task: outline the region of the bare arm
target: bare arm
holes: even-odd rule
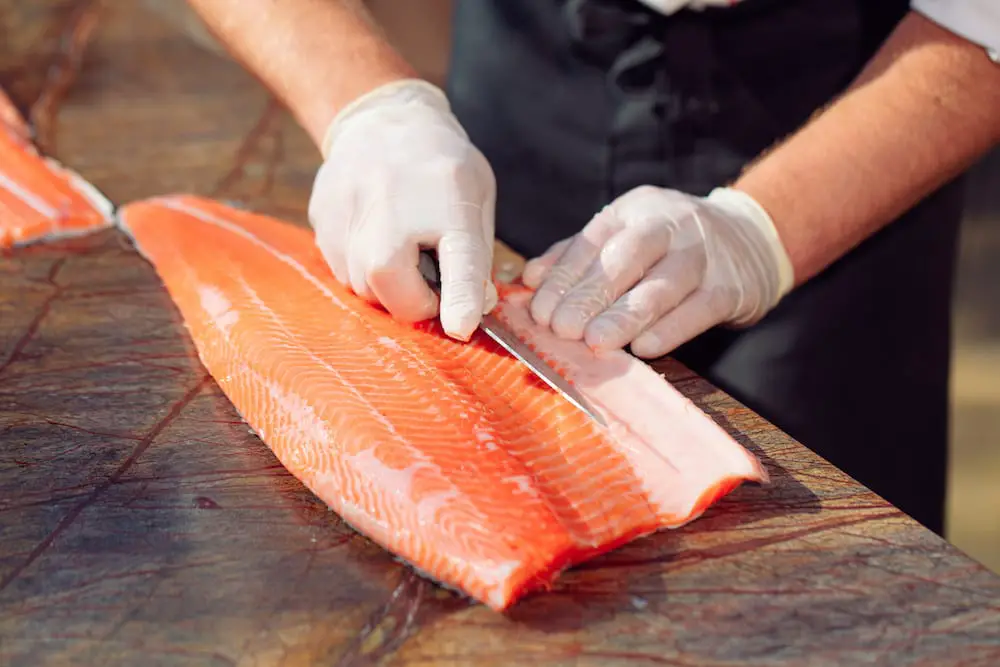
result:
[[[359,96],[388,82],[417,75],[411,66],[389,45],[361,0],[188,0],[192,7],[233,54],[285,103],[317,144],[321,143],[325,130],[338,111]]]
[[[804,128],[753,164],[732,186],[753,196],[771,215],[793,264],[796,285],[803,283],[973,163],[1000,140],[1000,67],[988,59],[983,48],[947,31],[912,11],[856,80],[847,92]]]

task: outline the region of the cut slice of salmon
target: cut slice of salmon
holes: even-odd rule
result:
[[[437,320],[411,325],[399,323],[337,283],[306,229],[194,196],[171,196],[133,203],[120,211],[119,223],[159,274],[181,314],[203,362],[230,400],[284,466],[355,528],[434,579],[501,611],[531,590],[547,587],[563,569],[643,535],[688,523],[743,480],[766,481],[760,462],[646,365],[623,352],[596,356],[582,343],[558,340],[532,323],[527,311],[527,290],[507,289],[496,313],[576,384],[610,424],[602,429],[480,332],[466,345],[444,336]]]
[[[28,125],[16,107],[2,89],[0,89],[0,131],[9,135],[24,144],[31,145],[31,132]]]
[[[113,218],[113,206],[100,192],[76,173],[64,167],[54,160],[41,155],[31,142],[29,128],[7,96],[0,90],[0,248],[22,245],[43,240],[50,240],[87,233],[111,226]]]

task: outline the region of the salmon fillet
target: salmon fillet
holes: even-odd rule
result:
[[[113,207],[108,200],[80,176],[51,159],[40,154],[30,139],[31,134],[27,124],[6,95],[0,90],[0,248],[22,245],[41,240],[50,240],[92,232],[111,225]]]
[[[561,341],[534,324],[526,308],[530,293],[524,288],[505,289],[496,314],[575,384],[609,423],[605,430],[551,390],[480,331],[467,345],[444,336],[437,319],[415,325],[396,322],[382,309],[361,300],[335,280],[306,229],[209,200],[181,195],[135,202],[120,210],[119,223],[161,278],[182,315],[203,363],[243,417],[292,474],[355,528],[424,574],[501,611],[530,591],[548,587],[563,569],[653,531],[686,524],[741,482],[768,480],[758,460],[646,365],[621,351],[596,357],[583,343]]]
[[[31,144],[31,132],[28,125],[16,107],[6,94],[0,88],[0,131],[9,135],[14,139],[24,144]]]

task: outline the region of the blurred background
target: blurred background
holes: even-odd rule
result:
[[[205,48],[223,55],[182,0],[145,0],[141,3],[104,3],[107,15],[99,24],[80,21],[69,32],[84,41],[94,32],[80,80],[60,112],[58,156],[89,178],[117,202],[179,189],[237,197],[269,213],[300,221],[318,155],[300,130],[249,75],[222,56],[209,66],[192,52]],[[995,151],[972,170],[961,247],[954,318],[954,361],[952,383],[951,476],[948,539],[975,558],[1000,573],[1000,151]],[[442,83],[448,66],[450,0],[368,0],[392,42],[430,80]],[[24,30],[0,13],[0,82],[20,101],[36,99],[37,87],[26,71],[51,72],[44,50],[67,39],[66,33]],[[185,94],[218,100],[219,117],[199,119],[204,125],[198,149],[190,148],[164,131],[173,114],[182,113]],[[94,153],[87,137],[72,133],[74,123],[93,113],[128,124],[131,131],[147,138],[140,145],[108,146],[106,151]],[[235,154],[241,165],[217,183],[200,166],[208,161],[197,154],[206,147]],[[158,193],[136,191],[120,170],[123,163],[144,164],[157,171]],[[44,26],[43,13],[54,7],[62,14],[102,3],[46,0],[18,5],[17,12],[37,13],[40,20],[26,24]],[[226,115],[235,95],[248,110],[244,117]],[[190,36],[182,48],[177,47],[176,32]],[[218,132],[219,123],[233,126],[226,132]],[[906,419],[906,415],[886,415],[887,419]]]

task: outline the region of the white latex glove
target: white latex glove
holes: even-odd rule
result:
[[[316,242],[338,280],[369,301],[381,303],[392,316],[403,321],[423,321],[439,313],[438,299],[417,270],[420,247],[437,248],[441,277],[440,318],[446,334],[466,341],[479,324],[482,314],[494,309],[498,297],[491,278],[494,234],[495,177],[486,159],[473,145],[452,112],[445,94],[436,86],[421,80],[404,80],[385,85],[361,97],[340,112],[327,130],[322,148],[324,161],[316,176],[309,205],[309,218],[316,235]]]
[[[793,287],[793,268],[768,214],[748,194],[725,188],[716,189],[705,199],[673,190],[644,186],[624,194],[599,213],[579,234],[558,243],[525,267],[523,282],[537,290],[530,307],[534,318],[563,338],[583,339],[596,351],[630,346],[634,355],[645,358],[659,357],[716,325],[746,326],[759,320]]]

